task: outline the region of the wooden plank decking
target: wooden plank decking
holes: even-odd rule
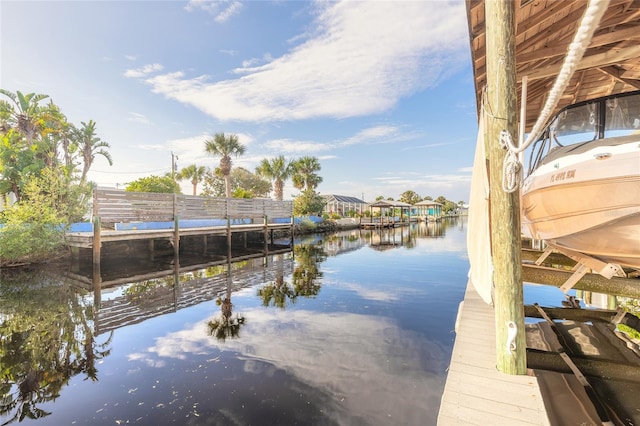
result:
[[[438,418],[438,426],[457,425],[550,425],[536,378],[531,376],[515,376],[502,373],[496,369],[494,313],[492,307],[484,303],[471,284],[468,284],[464,301],[458,316],[457,333],[447,379]]]

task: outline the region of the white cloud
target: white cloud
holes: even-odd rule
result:
[[[437,147],[446,146],[454,144],[453,142],[442,142],[440,143],[435,143],[422,145],[418,146],[408,147],[403,148],[403,151],[410,150],[420,149],[429,148],[433,148]]]
[[[241,2],[235,1],[223,10],[215,17],[215,21],[219,23],[223,23],[230,19],[233,16],[239,13],[243,6]]]
[[[291,153],[314,153],[328,150],[333,146],[321,143],[306,141],[297,141],[289,139],[270,140],[263,145],[268,149],[277,152],[286,154]]]
[[[137,78],[144,77],[154,72],[162,71],[164,67],[160,64],[155,63],[153,64],[149,64],[137,69],[129,69],[125,71],[124,76],[131,78]]]
[[[134,61],[138,58],[134,55],[125,55],[125,58],[130,61]]]
[[[151,123],[147,117],[142,114],[134,112],[129,112],[129,116],[127,120],[130,121],[142,124],[149,124]]]
[[[416,134],[404,133],[400,128],[393,126],[376,126],[368,128],[362,130],[352,137],[349,138],[342,142],[342,145],[367,144],[390,143],[398,142],[412,139],[416,137]]]
[[[243,6],[241,2],[224,0],[219,1],[213,0],[189,0],[188,4],[185,6],[185,10],[190,12],[200,9],[209,13],[215,16],[214,20],[219,23],[223,23],[229,20],[233,16],[239,13]]]
[[[221,120],[264,121],[295,120],[322,117],[342,118],[382,113],[395,106],[399,99],[429,87],[464,63],[468,51],[464,6],[462,2],[320,2],[314,5],[319,8],[311,36],[284,55],[255,68],[252,61],[247,66],[233,71],[245,75],[235,79],[211,82],[207,76],[188,78],[181,72],[175,72],[146,79],[154,92],[196,107],[207,114]],[[215,9],[211,3],[191,1],[187,8]]]

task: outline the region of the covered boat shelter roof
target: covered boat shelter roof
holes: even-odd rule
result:
[[[392,210],[399,207],[402,216],[406,210],[408,213],[413,206],[411,204],[399,201],[387,200],[379,200],[369,205],[369,206],[371,212],[375,208],[379,209],[381,213],[384,210]]]
[[[412,206],[411,204],[399,201],[387,200],[379,200],[369,205],[369,207],[380,208],[411,208]]]
[[[518,84],[517,95],[520,103],[522,76],[528,76],[525,131],[529,132],[539,116],[564,60],[570,44],[573,40],[589,2],[585,0],[514,0],[516,4],[515,8],[516,68]],[[555,109],[551,113],[551,118],[564,107],[595,98],[640,90],[640,3],[636,0],[611,0],[609,5],[597,28],[585,53]],[[482,90],[486,84],[485,0],[466,0],[477,106],[480,111]]]

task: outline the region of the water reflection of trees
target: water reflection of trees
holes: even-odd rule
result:
[[[240,327],[244,325],[246,320],[244,316],[236,313],[235,318],[232,313],[233,305],[231,301],[232,288],[232,269],[231,264],[228,264],[226,274],[226,290],[225,299],[219,296],[216,301],[216,305],[220,306],[221,310],[220,315],[213,318],[207,322],[207,326],[209,335],[214,336],[219,340],[224,341],[228,338],[235,338],[239,337]]]
[[[296,264],[292,276],[292,284],[285,280],[283,268],[276,263],[276,276],[274,280],[259,288],[257,294],[262,299],[262,303],[264,307],[274,306],[283,309],[288,305],[292,305],[296,303],[298,297],[304,297],[309,298],[317,296],[321,287],[320,281],[322,273],[317,265],[327,259],[327,255],[322,246],[314,244],[303,244],[294,247],[294,253]],[[274,261],[282,263],[282,259],[276,259]]]
[[[93,381],[98,381],[97,361],[109,355],[111,335],[102,343],[95,342],[93,328],[94,309],[85,296],[89,292],[50,278],[43,273],[10,273],[3,271],[0,281],[0,390],[2,397],[0,404],[0,415],[6,420],[3,425],[26,419],[38,419],[50,414],[37,406],[56,399],[62,389],[74,375],[82,374]]]

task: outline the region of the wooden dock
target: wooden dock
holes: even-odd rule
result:
[[[92,249],[93,263],[100,263],[102,244],[110,243],[149,240],[149,250],[153,252],[154,240],[168,240],[174,248],[175,254],[179,254],[180,237],[201,236],[203,245],[206,249],[208,236],[226,236],[228,249],[232,248],[232,234],[260,233],[263,237],[265,255],[268,250],[268,241],[269,233],[273,244],[273,230],[291,230],[293,223],[293,201],[276,201],[268,199],[251,199],[219,198],[173,194],[140,193],[106,189],[95,189],[93,195],[93,222],[85,229],[66,233],[66,239],[74,254],[78,256],[81,249]]]
[[[467,285],[464,302],[460,305],[456,329],[457,333],[438,418],[438,426],[457,425],[550,425],[537,380],[534,376],[518,376],[501,373],[496,368],[494,312],[492,307],[484,303],[471,284]]]

